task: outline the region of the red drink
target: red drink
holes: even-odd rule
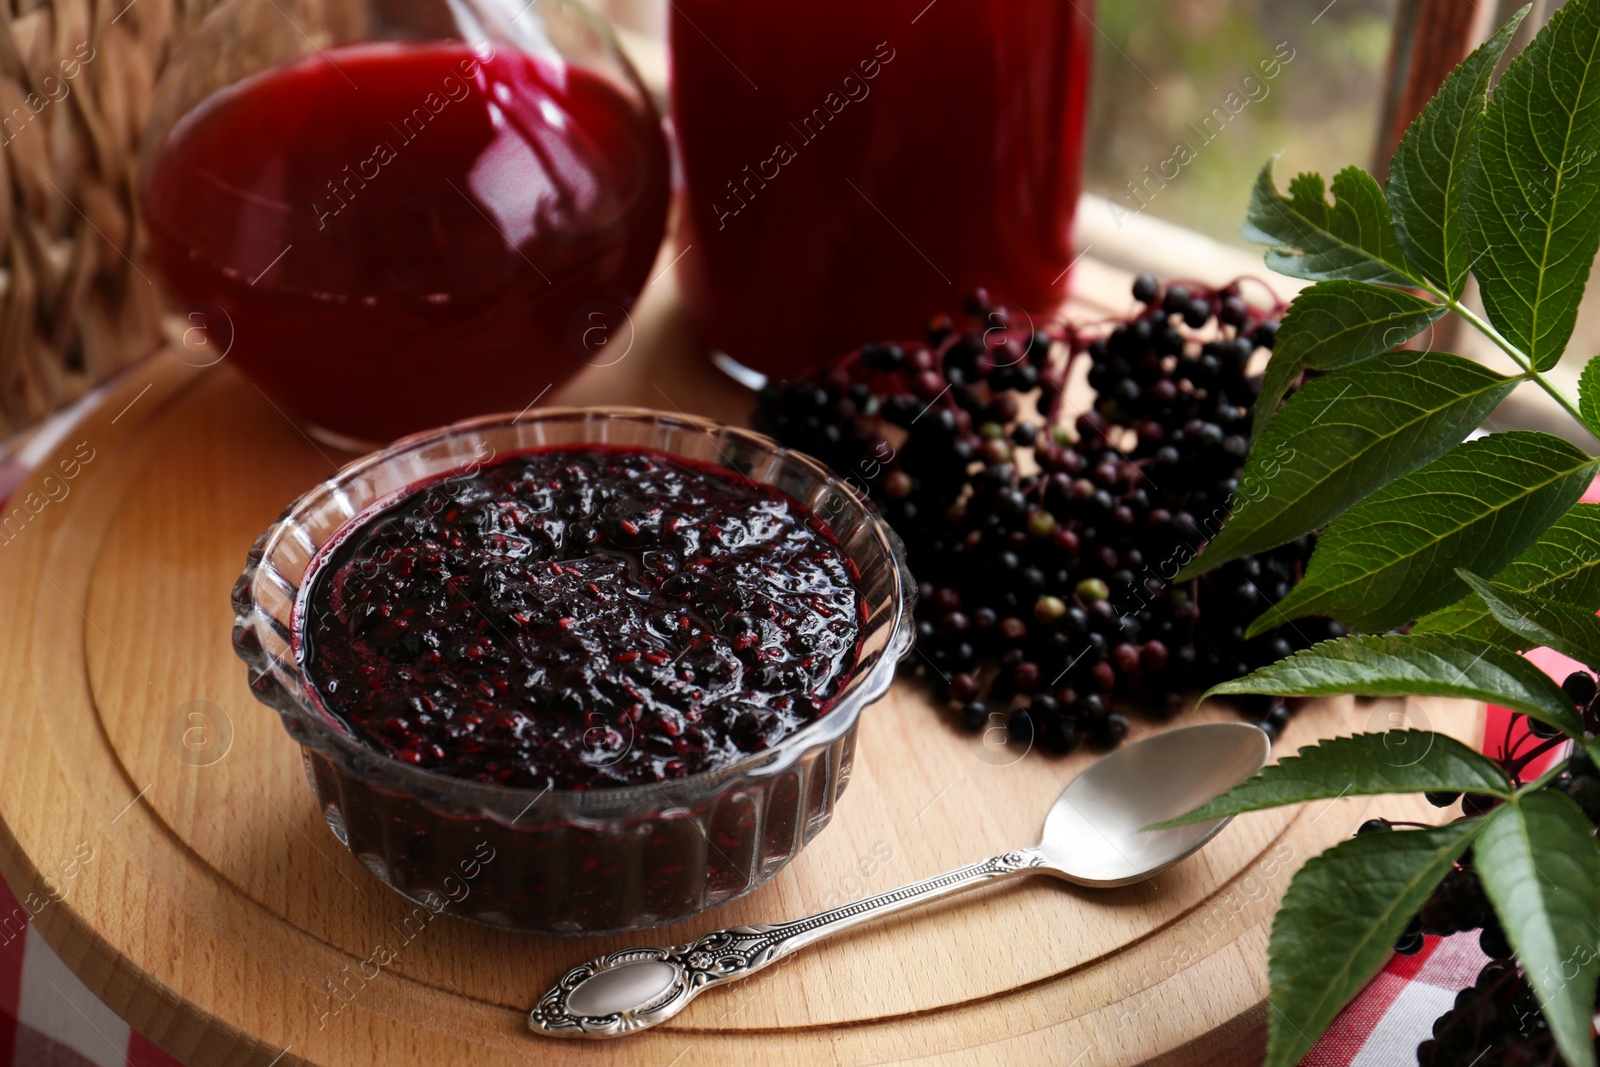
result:
[[[359,440],[380,440],[474,414],[520,407],[583,367],[584,350],[568,338],[596,305],[627,307],[644,281],[663,232],[668,187],[665,145],[654,112],[598,73],[503,48],[483,56],[461,43],[359,45],[337,49],[249,79],[214,95],[183,118],[146,159],[142,193],[152,251],[182,311],[220,309],[232,323],[230,359],[286,410],[325,430]]]
[[[679,276],[689,310],[702,339],[755,370],[787,375],[862,342],[918,333],[930,315],[957,306],[964,293],[979,286],[1042,319],[1060,305],[1073,252],[1068,235],[1079,191],[1092,3],[1086,0],[820,0],[752,5],[745,0],[676,0],[671,15],[674,117],[685,177]]]

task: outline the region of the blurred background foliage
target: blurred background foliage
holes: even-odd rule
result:
[[[1246,244],[1239,232],[1254,177],[1266,158],[1281,151],[1280,176],[1310,169],[1330,173],[1352,162],[1371,165],[1398,0],[1313,0],[1309,3],[1262,0],[1163,0],[1159,2],[1100,2],[1086,153],[1084,187],[1128,211],[1139,210],[1141,195],[1149,213],[1233,244]],[[1207,144],[1193,126],[1224,104],[1230,92],[1247,102]],[[1146,179],[1145,166],[1156,176],[1181,141],[1197,153],[1165,186]],[[1260,77],[1259,62],[1272,60],[1284,42],[1293,57],[1270,82]],[[1246,92],[1245,76],[1257,79]]]

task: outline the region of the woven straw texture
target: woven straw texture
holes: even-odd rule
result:
[[[0,433],[11,434],[65,403],[158,343],[161,331],[161,292],[139,246],[133,189],[134,165],[157,74],[174,41],[214,5],[210,0],[13,0],[9,21],[0,26],[0,224]]]

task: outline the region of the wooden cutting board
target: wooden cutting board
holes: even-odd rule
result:
[[[516,936],[440,916],[408,940],[387,968],[365,964],[412,907],[378,883],[326,830],[278,716],[253,701],[231,647],[229,593],[251,542],[289,501],[350,458],[305,437],[263,395],[225,365],[199,370],[169,351],[133,369],[59,443],[0,520],[0,869],[62,959],[111,1007],[187,1064],[316,1065],[814,1063],[1244,1064],[1257,1061],[1264,1045],[1265,948],[1272,912],[1296,866],[1370,817],[1433,818],[1420,799],[1351,799],[1241,818],[1195,858],[1141,886],[1090,894],[1043,878],[998,886],[840,936],[738,986],[707,994],[666,1027],[620,1042],[554,1042],[526,1031],[525,1012],[567,966],[626,944],[677,943],[719,926],[793,918],[1033,841],[1052,798],[1093,756],[1057,758],[987,748],[937,717],[913,684],[902,683],[864,715],[852,781],[832,824],[768,886],[688,923],[635,935],[587,939]],[[703,363],[674,308],[669,280],[648,295],[628,357],[560,390],[561,403],[625,402],[739,419],[750,399]],[[1410,723],[1478,740],[1481,709],[1438,701],[1357,703],[1324,700],[1298,715],[1277,754],[1318,737]],[[1080,291],[1095,292],[1096,266],[1084,264]],[[1088,313],[1122,309],[1116,295]]]

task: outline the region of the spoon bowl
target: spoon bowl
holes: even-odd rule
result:
[[[1058,797],[1047,816],[1039,849],[1046,859],[1042,869],[1078,885],[1109,889],[1138,882],[1174,865],[1208,843],[1232,817],[1148,832],[1144,827],[1190,811],[1256,773],[1270,754],[1270,741],[1262,729],[1247,723],[1211,723],[1164,732],[1110,753],[1077,776]]]

